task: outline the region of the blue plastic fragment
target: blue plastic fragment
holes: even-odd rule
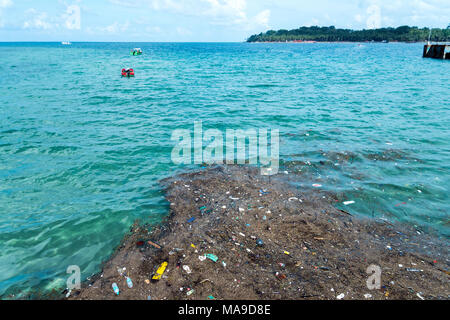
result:
[[[218,258],[216,255],[212,254],[206,254],[206,257],[210,259],[211,261],[216,262],[217,262]]]

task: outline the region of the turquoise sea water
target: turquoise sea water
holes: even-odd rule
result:
[[[304,180],[297,182],[301,188],[316,183],[323,184],[323,189],[338,192],[341,201],[354,200],[355,204],[344,208],[352,213],[408,222],[424,230],[435,230],[442,236],[449,238],[450,144],[450,62],[421,58],[423,44],[165,44],[75,43],[69,47],[56,44],[0,43],[0,242],[0,295],[24,292],[31,288],[65,288],[66,266],[80,265],[83,279],[98,271],[101,261],[108,257],[135,219],[156,223],[169,211],[157,181],[186,169],[172,164],[170,156],[174,143],[169,139],[174,129],[193,129],[194,120],[202,120],[204,128],[232,129],[271,128],[280,129],[280,153],[283,170],[304,173]],[[120,78],[122,67],[134,67],[137,77],[130,79]],[[142,47],[145,55],[138,57],[128,56],[132,47]]]

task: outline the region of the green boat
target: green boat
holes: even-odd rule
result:
[[[142,49],[140,48],[134,48],[130,53],[130,55],[135,56],[142,55],[143,53]]]

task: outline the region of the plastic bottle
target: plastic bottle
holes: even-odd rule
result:
[[[134,287],[133,286],[132,280],[128,277],[126,277],[127,286],[130,288]]]
[[[120,292],[119,289],[118,285],[115,283],[113,283],[112,286],[113,289],[115,294],[118,295],[119,295]]]

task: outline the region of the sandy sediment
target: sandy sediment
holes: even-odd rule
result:
[[[239,166],[219,166],[184,174],[162,181],[170,207],[170,213],[162,225],[154,227],[134,225],[117,250],[103,266],[102,272],[86,281],[80,291],[72,292],[70,299],[136,299],[140,300],[179,299],[186,300],[227,299],[450,299],[448,249],[444,240],[418,233],[406,226],[396,225],[381,221],[357,218],[335,208],[333,196],[319,191],[301,191],[289,184],[282,175],[272,177],[260,176],[258,169]],[[368,268],[371,264],[381,268],[381,288],[370,290],[367,286]],[[163,262],[169,263],[160,280],[152,282],[152,277]],[[112,288],[112,283],[117,283],[121,294],[115,295]],[[127,288],[126,275],[133,281],[133,288]]]

